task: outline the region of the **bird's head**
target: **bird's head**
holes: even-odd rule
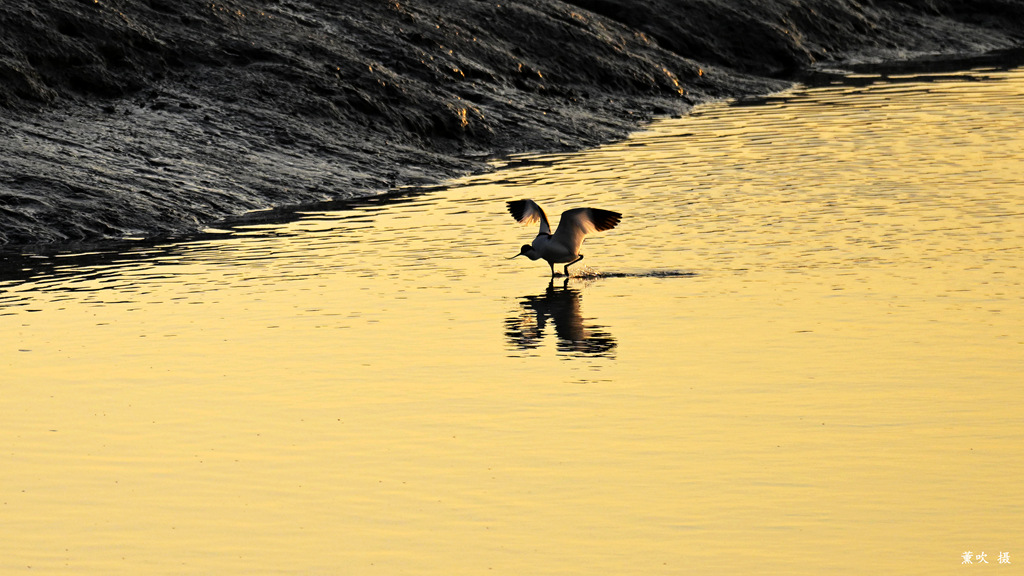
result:
[[[520,253],[519,253],[509,259],[521,256],[525,256],[532,260],[536,260],[537,258],[535,249],[529,244],[524,244],[521,248]]]

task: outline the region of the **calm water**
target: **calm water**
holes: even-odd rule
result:
[[[536,574],[958,574],[966,569],[1010,574],[1024,565],[1024,269],[1024,72],[980,69],[931,77],[855,78],[852,83],[792,91],[755,106],[708,105],[686,119],[659,122],[629,141],[582,153],[522,159],[500,171],[420,194],[316,210],[176,243],[81,255],[8,259],[0,288],[0,564],[2,574]],[[582,203],[625,213],[619,228],[587,239],[581,278],[549,280],[546,263],[507,259],[537,232],[514,224],[503,201],[524,196],[538,200],[552,216]],[[985,555],[990,566],[961,566],[965,551]]]

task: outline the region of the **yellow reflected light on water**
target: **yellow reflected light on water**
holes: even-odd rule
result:
[[[962,571],[961,553],[986,553],[993,570],[1000,551],[1024,563],[1021,376],[1024,372],[1022,180],[1024,105],[1024,73],[986,70],[928,83],[915,79],[799,90],[755,107],[706,106],[689,118],[659,122],[629,141],[578,154],[533,158],[444,189],[382,202],[306,212],[297,219],[238,227],[234,233],[115,253],[28,260],[0,284],[0,573],[101,574],[471,574],[786,574],[857,573],[942,574]],[[585,204],[623,212],[618,228],[586,239],[586,277],[549,281],[544,263],[505,260],[537,231],[517,226],[504,210],[504,200],[531,196],[552,212]]]

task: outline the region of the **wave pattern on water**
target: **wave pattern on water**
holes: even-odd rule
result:
[[[1024,122],[1024,99],[1017,73],[989,72],[938,83],[902,78],[898,84],[878,83],[854,88],[844,85],[795,90],[759,107],[756,114],[736,114],[730,106],[700,107],[690,118],[660,123],[626,143],[609,146],[583,157],[551,156],[552,169],[524,166],[502,179],[511,187],[530,191],[557,190],[562,205],[598,201],[625,208],[624,229],[643,230],[630,237],[626,252],[643,255],[678,246],[681,239],[696,261],[744,271],[769,266],[804,271],[825,266],[896,266],[912,261],[941,262],[966,256],[959,246],[971,239],[971,255],[1005,249],[1005,233],[1016,230],[1022,203],[1019,171],[1022,155],[1018,134],[1004,127]],[[1003,122],[993,123],[990,108],[994,100],[1005,106]],[[638,146],[645,152],[623,158]]]
[[[863,572],[867,549],[875,573],[942,574],[956,569],[961,546],[1024,541],[1021,376],[1024,340],[1024,181],[1024,71],[985,71],[974,81],[875,80],[797,89],[755,106],[707,105],[690,118],[659,122],[627,142],[580,153],[549,156],[404,197],[261,214],[199,237],[77,254],[5,256],[0,282],[0,381],[4,522],[0,526],[0,570],[91,575],[150,573],[273,574],[288,572],[416,573],[601,574],[720,573],[725,558],[733,572],[807,575]],[[587,238],[578,277],[552,279],[546,263],[507,259],[538,232],[509,218],[507,199],[532,197],[552,213],[583,205],[622,211],[619,227]]]

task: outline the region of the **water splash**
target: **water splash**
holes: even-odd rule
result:
[[[573,270],[567,278],[572,279],[593,280],[607,278],[686,278],[699,276],[696,272],[683,270],[649,270],[627,271],[601,271],[586,267],[579,270]],[[556,273],[556,278],[566,278],[564,274]]]

